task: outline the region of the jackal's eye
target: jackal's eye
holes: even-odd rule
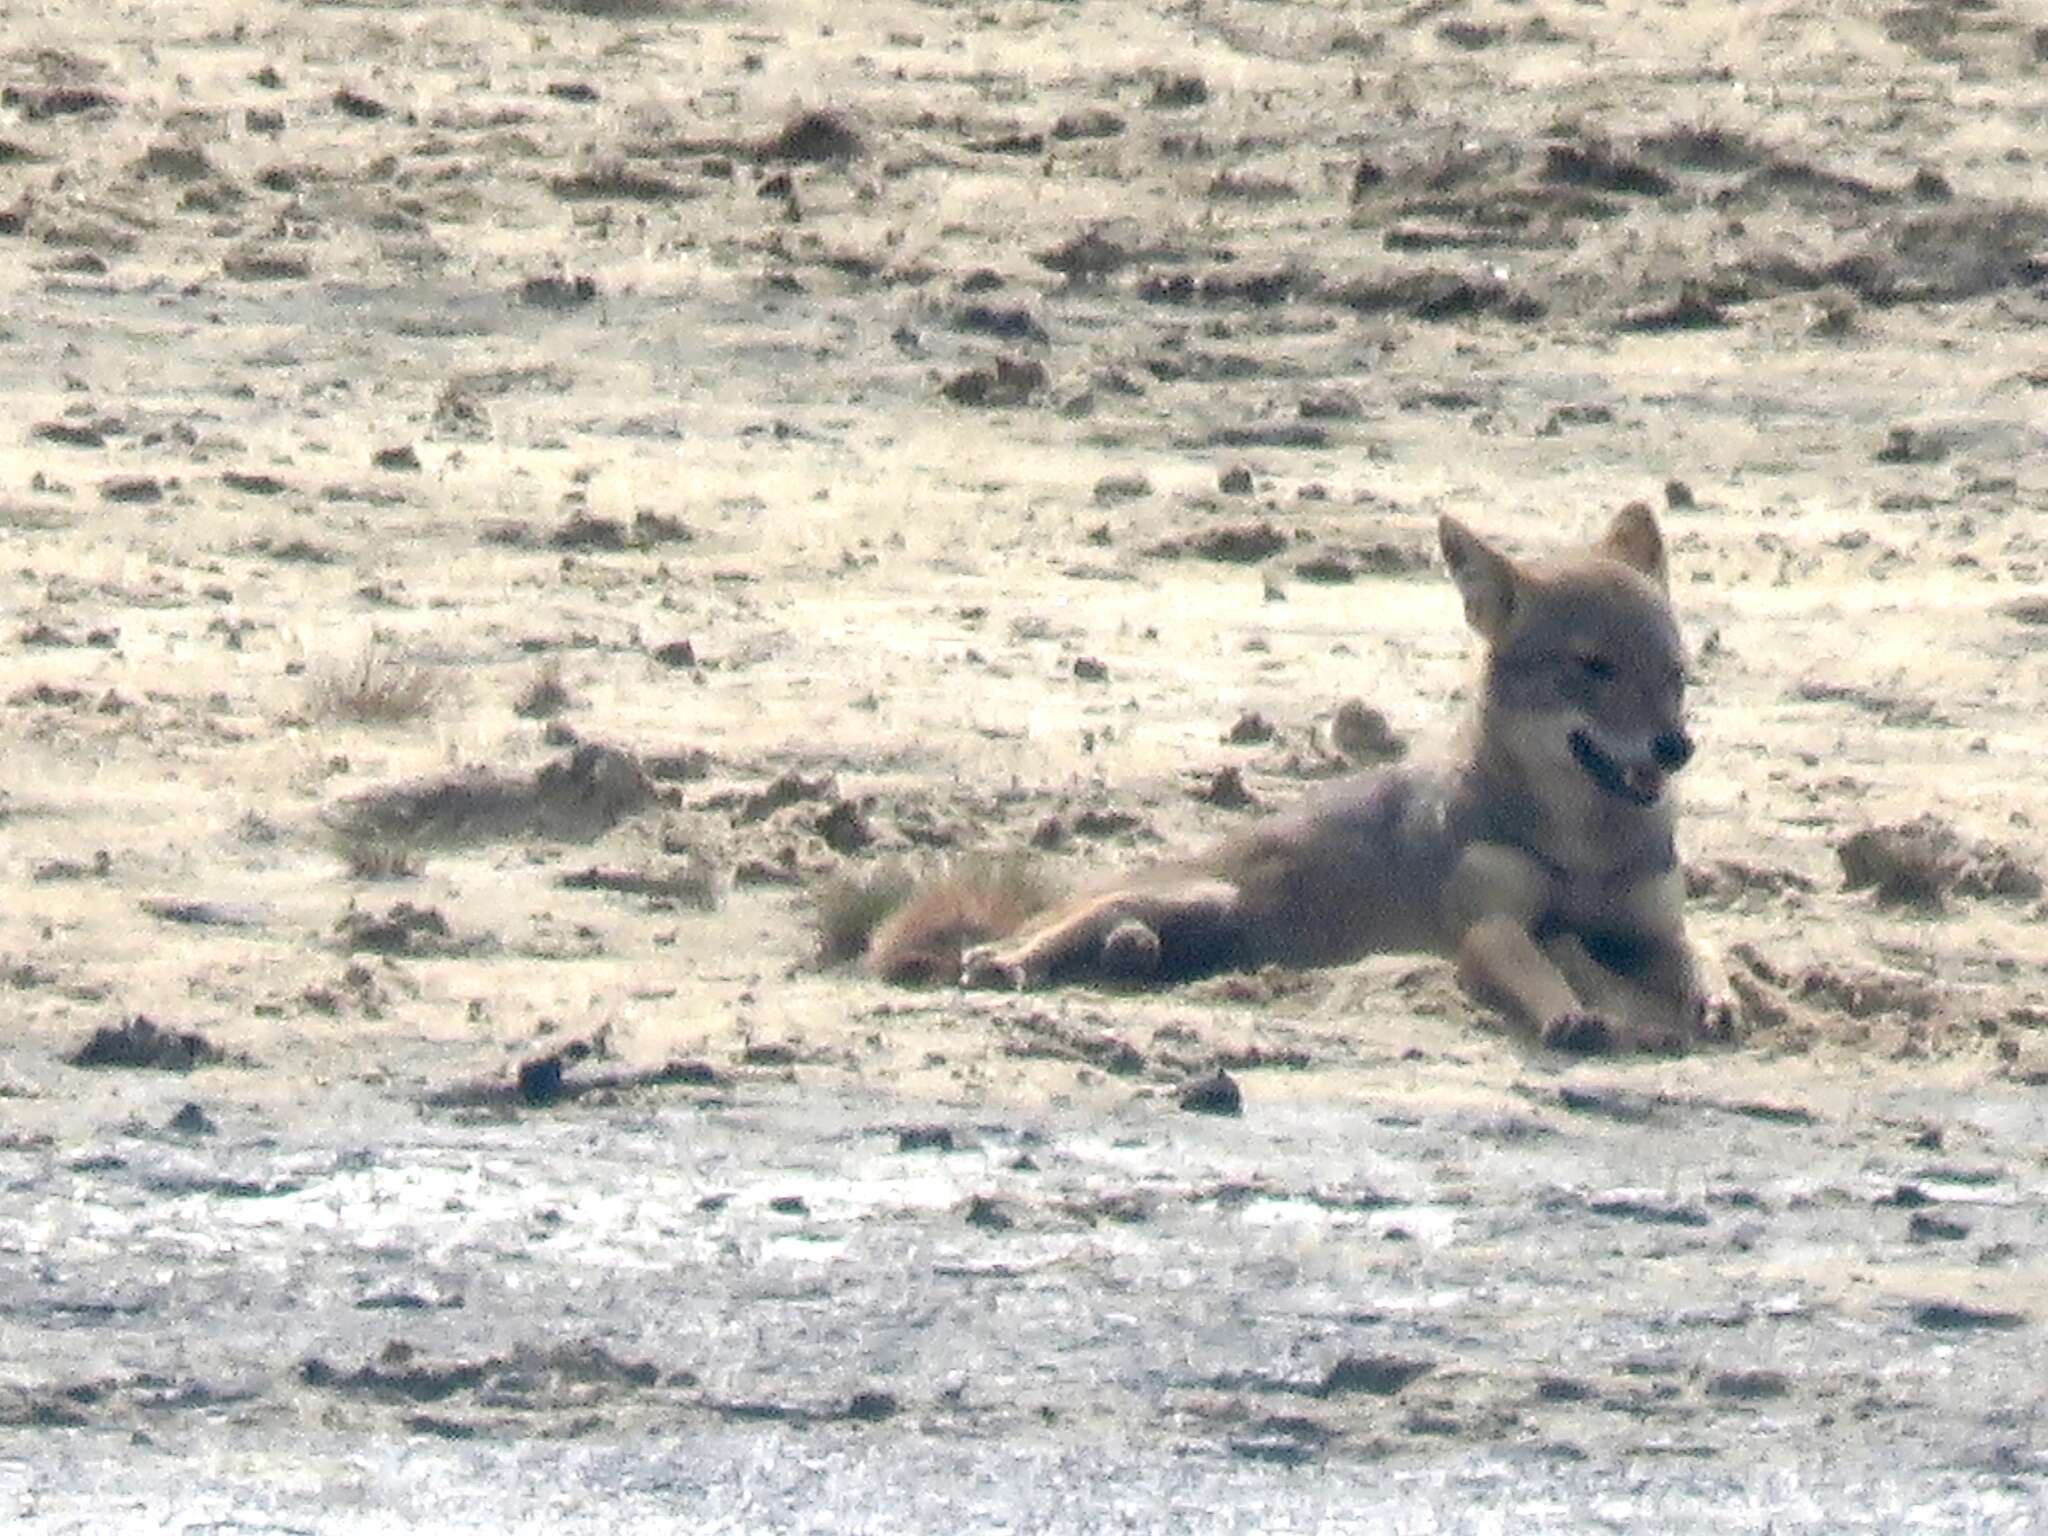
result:
[[[1611,679],[1615,673],[1614,665],[1608,658],[1594,653],[1586,653],[1576,656],[1576,662],[1579,670],[1583,676],[1594,681],[1604,682]]]

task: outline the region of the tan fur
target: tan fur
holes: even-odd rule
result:
[[[1624,508],[1588,548],[1543,560],[1517,561],[1448,516],[1439,522],[1442,553],[1487,653],[1476,720],[1459,754],[1435,769],[1403,766],[1345,779],[1194,859],[1136,874],[1039,912],[958,879],[929,886],[875,932],[867,962],[876,975],[909,980],[957,973],[965,984],[1030,988],[1069,978],[1140,983],[1263,964],[1326,965],[1384,952],[1436,952],[1454,960],[1467,991],[1550,1044],[1569,1049],[1670,1049],[1732,1029],[1733,1013],[1686,938],[1668,780],[1692,755],[1683,715],[1683,654],[1669,604],[1665,544],[1651,509],[1639,502]]]
[[[874,976],[898,985],[925,985],[959,978],[963,954],[970,947],[1013,933],[1042,908],[1018,884],[984,872],[952,872],[917,888],[903,906],[878,925],[869,941],[864,965]]]

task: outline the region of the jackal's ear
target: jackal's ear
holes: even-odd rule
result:
[[[1517,609],[1523,578],[1514,561],[1447,514],[1439,519],[1439,542],[1450,573],[1463,598],[1467,620],[1471,627],[1490,642],[1499,639],[1506,631]]]
[[[1615,516],[1595,547],[1597,552],[1635,569],[1663,588],[1668,588],[1667,562],[1662,534],[1651,508],[1641,500],[1625,505]]]

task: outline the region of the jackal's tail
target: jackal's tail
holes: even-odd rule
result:
[[[1016,858],[971,858],[955,861],[918,879],[899,866],[840,881],[818,897],[821,951],[827,960],[861,959],[863,968],[879,979],[902,986],[948,984],[960,979],[962,954],[974,945],[1002,938],[1054,903],[1057,894],[1027,861]]]

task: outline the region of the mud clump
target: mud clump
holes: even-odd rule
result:
[[[2025,1326],[2026,1320],[2023,1314],[2007,1310],[1987,1309],[1951,1302],[1932,1302],[1915,1306],[1911,1318],[1919,1328],[1940,1332],[1958,1332],[1980,1330],[2008,1330]]]
[[[1741,1401],[1760,1401],[1786,1397],[1791,1391],[1790,1379],[1782,1372],[1768,1369],[1724,1371],[1708,1379],[1705,1389],[1708,1396]]]
[[[587,843],[657,800],[659,794],[643,766],[631,753],[594,743],[583,743],[528,777],[479,768],[448,777],[413,781],[355,796],[330,815],[330,823],[341,842],[381,839],[415,847],[449,846],[536,837]]]
[[[1243,1097],[1240,1085],[1227,1073],[1219,1070],[1186,1086],[1179,1094],[1177,1102],[1182,1109],[1193,1113],[1237,1117],[1243,1114]]]
[[[1239,717],[1222,739],[1226,744],[1239,745],[1263,744],[1273,739],[1276,729],[1266,717],[1255,711],[1248,711]]]
[[[828,775],[809,780],[794,771],[781,775],[760,791],[746,798],[735,813],[734,824],[740,826],[757,824],[790,806],[809,801],[830,801],[836,797],[835,781]]]
[[[815,164],[846,161],[859,157],[864,148],[862,137],[845,117],[832,111],[815,110],[800,113],[760,147],[760,158],[765,161]]]
[[[1228,564],[1255,564],[1274,556],[1288,546],[1288,536],[1271,522],[1262,520],[1218,527],[1164,541],[1149,548],[1146,553],[1154,557],[1172,559],[1187,556]]]
[[[176,1134],[195,1137],[216,1135],[219,1127],[198,1102],[187,1102],[167,1121],[166,1128]]]
[[[1049,376],[1043,365],[1030,359],[997,358],[992,367],[970,369],[956,376],[943,386],[941,393],[946,400],[957,405],[974,408],[1018,408],[1028,404],[1048,386]]]
[[[1345,1355],[1333,1364],[1319,1383],[1310,1391],[1310,1395],[1325,1398],[1341,1394],[1358,1393],[1384,1397],[1394,1396],[1434,1368],[1433,1362],[1386,1355],[1365,1356]]]
[[[490,1399],[493,1406],[546,1408],[584,1400],[592,1389],[645,1390],[661,1382],[661,1370],[649,1363],[622,1360],[595,1343],[581,1342],[545,1349],[523,1346],[505,1355],[469,1361],[432,1362],[410,1344],[393,1340],[373,1360],[350,1370],[339,1369],[319,1356],[302,1361],[298,1379],[308,1387],[392,1403],[429,1403],[473,1392]]]
[[[1939,908],[1946,897],[2033,900],[2043,895],[2044,881],[2037,870],[2004,845],[1965,839],[1950,824],[1925,814],[1914,821],[1867,829],[1851,835],[1837,846],[1846,890],[1872,889],[1879,904]]]
[[[1330,746],[1341,756],[1351,762],[1363,765],[1375,765],[1398,760],[1406,754],[1407,742],[1395,731],[1383,713],[1357,699],[1349,699],[1340,704],[1329,722],[1328,733]]]
[[[336,923],[336,935],[346,951],[413,957],[467,953],[476,946],[457,938],[444,915],[438,909],[400,901],[381,916],[350,909]]]
[[[556,883],[563,889],[606,891],[645,898],[657,905],[705,911],[716,910],[720,902],[720,887],[711,866],[701,856],[686,854],[668,863],[641,868],[617,868],[594,866],[561,874]]]
[[[1202,775],[1190,794],[1193,799],[1222,809],[1243,810],[1255,808],[1259,802],[1245,783],[1241,769],[1235,766],[1226,766],[1210,774]]]
[[[587,1042],[577,1042],[562,1051],[522,1062],[510,1081],[470,1081],[427,1094],[423,1101],[432,1107],[466,1109],[546,1108],[591,1096],[614,1096],[631,1091],[679,1087],[717,1089],[726,1081],[710,1063],[688,1058],[672,1059],[654,1067],[611,1070],[570,1077],[569,1067],[596,1054]]]
[[[521,1063],[515,1075],[515,1091],[522,1102],[535,1107],[544,1107],[563,1099],[565,1066],[563,1055],[555,1054]]]
[[[139,1014],[124,1024],[99,1027],[82,1047],[66,1059],[71,1065],[86,1068],[118,1068],[188,1072],[199,1066],[221,1063],[226,1055],[200,1032],[164,1029],[145,1016]]]

